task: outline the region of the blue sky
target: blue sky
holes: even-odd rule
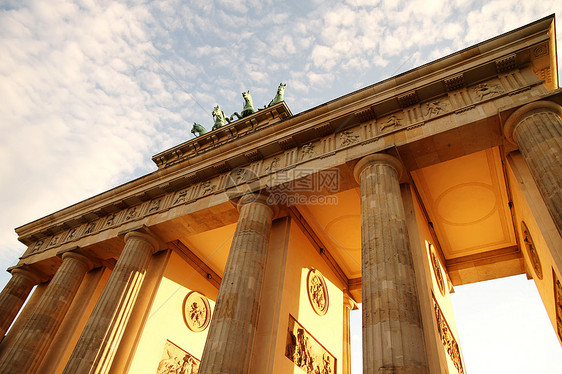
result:
[[[286,83],[285,101],[294,114],[554,13],[562,17],[562,4],[558,1],[426,1],[422,2],[353,0],[345,1],[176,1],[172,0],[119,2],[101,1],[5,1],[0,4],[0,157],[0,207],[0,267],[4,269],[15,264],[25,247],[17,241],[14,228],[154,170],[152,155],[189,139],[192,122],[201,123],[209,129],[212,124],[211,111],[218,103],[227,114],[242,110],[242,92],[250,89],[255,106],[262,107],[272,99],[279,82]],[[521,364],[512,366],[513,340],[505,342],[496,341],[495,358],[504,364],[502,373],[523,373]],[[461,341],[468,367],[477,357],[470,357],[468,345]],[[552,372],[562,372],[562,362],[554,362]],[[0,274],[0,287],[8,281],[9,274]],[[522,305],[531,304],[529,297],[521,292]],[[551,362],[562,356],[559,346]],[[528,338],[535,347],[541,342]]]

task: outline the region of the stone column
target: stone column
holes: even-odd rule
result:
[[[236,374],[249,373],[254,339],[257,327],[259,308],[265,270],[266,255],[271,227],[272,220],[274,213],[272,208],[268,206],[263,195],[250,194],[242,197],[239,203],[240,214],[229,254],[204,350],[199,370],[199,374],[219,373],[224,374]]]
[[[11,271],[12,277],[6,285],[0,294],[0,340],[2,339],[18,313],[28,296],[34,285],[39,283],[39,278],[32,271],[21,268],[16,268]]]
[[[362,308],[363,330],[363,370],[364,374],[399,373],[427,373],[427,367],[421,321],[413,267],[403,205],[400,192],[399,179],[403,169],[399,160],[387,154],[374,154],[361,159],[354,168],[354,176],[360,185],[361,207],[362,263]]]
[[[159,244],[152,236],[135,231],[125,234],[125,246],[93,310],[65,368],[64,373],[72,374],[79,373],[106,373],[110,370],[113,360],[145,276],[146,270],[153,254],[159,249]]]
[[[562,236],[562,113],[562,106],[549,101],[538,101],[526,105],[518,109],[508,118],[504,126],[504,134],[509,141],[518,146],[534,179],[557,228]]]
[[[5,353],[0,362],[0,372],[4,374],[19,374],[24,373],[28,374],[36,372],[70,305],[81,283],[84,276],[93,266],[91,260],[80,254],[68,252],[62,255],[62,264],[53,277],[35,309],[31,314],[18,333],[13,343]]]
[[[354,300],[350,298],[350,296],[344,293],[343,300],[343,339],[342,362],[343,374],[351,374],[351,344],[350,321],[350,311],[358,308]]]

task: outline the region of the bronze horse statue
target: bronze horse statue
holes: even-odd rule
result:
[[[206,133],[207,132],[205,128],[201,125],[194,122],[191,132],[193,134],[196,136],[200,136]]]
[[[226,124],[231,122],[229,118],[228,119],[222,110],[221,110],[219,105],[217,105],[214,109],[212,113],[212,115],[215,121],[212,130],[215,130],[221,127],[226,125]]]
[[[240,119],[256,112],[255,111],[252,98],[250,94],[250,90],[242,93],[242,95],[244,99],[244,105],[243,109],[241,113],[236,112],[231,115],[229,119],[230,119],[231,122],[234,116],[235,116],[239,119]]]
[[[270,102],[267,106],[268,107],[270,107],[283,101],[284,101],[284,93],[286,85],[287,84],[280,83],[280,84],[278,87],[276,95]]]

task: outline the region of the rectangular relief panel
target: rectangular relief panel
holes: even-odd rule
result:
[[[442,343],[445,350],[448,354],[459,374],[463,374],[465,373],[463,365],[463,361],[459,346],[450,328],[448,323],[445,318],[437,301],[432,292],[432,297],[433,301],[435,316],[437,323],[438,332]]]
[[[556,275],[554,269],[552,269],[554,286],[555,310],[556,308],[556,329],[560,340],[562,343],[562,284]]]
[[[156,374],[197,374],[199,369],[200,360],[170,341],[167,339],[164,349],[160,362],[159,362]]]
[[[289,320],[285,355],[297,366],[308,374],[336,374],[337,367],[336,364],[336,358],[300,324],[295,319],[292,315],[289,315]]]

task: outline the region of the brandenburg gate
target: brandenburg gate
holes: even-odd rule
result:
[[[450,300],[454,286],[523,273],[534,280],[557,335],[562,340],[562,92],[558,87],[554,15],[295,115],[281,98],[258,111],[247,105],[235,121],[223,122],[217,106],[215,129],[153,156],[156,171],[16,229],[20,241],[28,247],[16,265],[7,270],[13,276],[0,295],[0,373],[283,373],[345,374],[350,372],[349,312],[362,302],[364,373],[465,373],[465,367]]]

